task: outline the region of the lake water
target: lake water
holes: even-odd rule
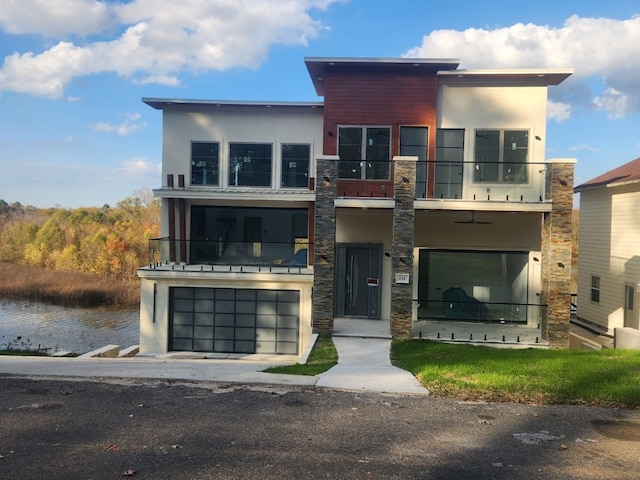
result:
[[[72,308],[20,301],[0,300],[0,350],[11,344],[14,348],[45,349],[50,352],[68,350],[80,354],[111,344],[117,344],[122,349],[139,343],[139,309],[120,310],[87,308]]]

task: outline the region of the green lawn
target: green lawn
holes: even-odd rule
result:
[[[640,352],[610,349],[598,351],[574,350],[506,349],[467,345],[457,345],[415,339],[392,342],[391,357],[393,364],[411,372],[436,396],[471,400],[502,401],[543,404],[582,404],[605,407],[640,408]]]
[[[301,364],[273,367],[264,371],[271,373],[278,373],[313,376],[324,372],[337,364],[338,358],[337,352],[333,343],[329,335],[322,335],[317,338],[315,345],[309,356],[306,364]]]

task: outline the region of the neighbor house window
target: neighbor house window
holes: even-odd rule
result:
[[[282,144],[282,171],[281,186],[285,187],[304,188],[308,187],[308,178],[310,158],[310,144]]]
[[[192,142],[191,147],[191,185],[219,185],[219,144],[211,142]]]
[[[526,183],[528,179],[527,169],[528,149],[528,131],[516,130],[476,130],[475,137],[475,150],[474,181],[482,183]]]
[[[271,186],[272,158],[272,144],[250,143],[230,143],[229,147],[230,151],[229,170],[229,186]]]
[[[600,277],[596,276],[592,276],[591,279],[591,301],[595,303],[599,303],[600,297]]]
[[[389,178],[390,151],[391,131],[389,127],[339,127],[338,152],[340,159],[338,166],[338,177],[346,179],[366,179],[385,180]]]

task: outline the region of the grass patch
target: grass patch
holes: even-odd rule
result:
[[[328,370],[337,364],[338,360],[338,355],[330,335],[319,335],[309,356],[306,364],[300,364],[272,367],[265,370],[264,372],[285,374],[315,376]]]
[[[576,350],[506,349],[467,345],[456,345],[415,339],[411,340],[397,340],[392,343],[391,358],[393,364],[413,373],[433,395],[468,400],[504,401],[539,404],[579,404],[603,407],[640,409],[640,352],[635,351],[610,349],[597,351]]]

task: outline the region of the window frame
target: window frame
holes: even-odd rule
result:
[[[228,172],[227,176],[228,186],[232,188],[273,188],[274,145],[274,142],[229,141],[227,145],[228,149],[227,155],[228,163]],[[268,183],[247,183],[239,182],[241,168],[234,172],[236,165],[244,165],[244,163],[252,163],[252,157],[242,156],[242,162],[239,161],[240,157],[233,159],[234,147],[242,145],[249,147],[254,146],[264,148],[268,147],[269,157],[256,157],[258,162],[264,162],[268,159]],[[258,178],[267,172],[266,168],[264,172],[258,171],[254,172],[252,171],[246,172],[246,177],[249,178],[254,175]]]
[[[220,184],[220,158],[221,146],[219,141],[198,141],[192,140],[190,146],[191,170],[191,186],[207,186],[218,187]],[[199,155],[194,155],[194,145],[215,145],[217,150],[214,161],[213,156]],[[211,183],[207,181],[207,175],[210,170],[214,176],[215,181]],[[196,174],[202,174],[202,178],[201,182],[195,182]],[[196,172],[194,168],[204,167],[203,168],[202,172]],[[200,164],[196,166],[196,161]],[[213,162],[212,165],[208,162]]]
[[[291,189],[309,188],[309,173],[311,162],[312,149],[310,143],[300,142],[282,142],[280,145],[280,188],[286,189],[293,188]],[[298,185],[296,181],[294,185],[285,185],[285,176],[289,170],[289,168],[285,168],[285,146],[296,147],[307,147],[308,150],[306,160],[306,170],[304,174],[305,183]],[[289,164],[293,161],[303,161],[302,159],[297,157],[287,160]],[[293,174],[295,176],[300,175],[300,174],[296,167]]]
[[[600,276],[592,275],[591,277],[590,298],[591,302],[598,304],[600,303],[600,297],[601,287],[600,283],[601,278]]]
[[[366,181],[388,181],[390,178],[391,153],[393,134],[391,125],[339,125],[337,128],[338,132],[337,139],[337,150],[338,156],[341,156],[341,130],[346,129],[361,129],[360,156],[358,159],[340,158],[338,165],[338,179],[343,180]],[[368,131],[374,129],[385,129],[388,133],[387,158],[384,160],[380,160],[369,158],[369,147],[377,147],[385,145],[368,145]],[[347,162],[352,163],[356,168],[351,171],[354,173],[358,172],[356,176],[349,176],[343,175]],[[387,175],[376,175],[374,165],[383,163],[387,166],[381,170]],[[344,145],[354,147],[357,143]],[[374,172],[372,177],[368,172]]]
[[[529,183],[530,145],[530,129],[506,128],[475,128],[474,133],[473,161],[474,167],[473,182],[477,184],[497,184],[504,185],[525,184]],[[497,133],[497,147],[487,146],[484,154],[486,159],[480,161],[479,143],[478,139],[481,132],[491,135]],[[508,134],[523,134],[526,141],[523,146],[518,144],[518,139],[511,138],[512,149],[507,149]],[[520,161],[507,160],[507,152],[524,152],[524,159]],[[490,148],[497,151],[492,153],[497,156],[496,160],[491,159],[487,160],[486,153]],[[486,179],[486,171],[490,172],[490,178]]]

